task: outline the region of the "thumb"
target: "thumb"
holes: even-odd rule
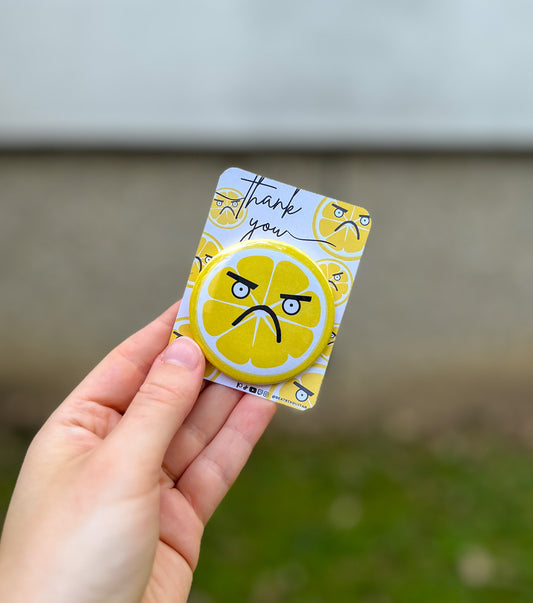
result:
[[[154,363],[145,381],[141,386],[121,420],[108,438],[110,446],[118,447],[117,457],[125,459],[128,464],[135,464],[139,469],[148,471],[159,470],[170,441],[196,401],[202,383],[205,363],[201,350],[193,340],[186,337],[179,337],[170,343]]]

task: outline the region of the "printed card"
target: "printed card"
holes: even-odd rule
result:
[[[315,405],[371,226],[371,218],[366,210],[358,206],[319,195],[236,168],[229,168],[220,177],[193,263],[171,338],[190,336],[200,345],[206,357],[205,379],[302,410]]]

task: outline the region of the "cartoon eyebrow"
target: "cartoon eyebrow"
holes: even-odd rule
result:
[[[308,396],[313,396],[314,394],[315,393],[311,391],[296,381],[294,381],[293,384],[299,388],[299,389],[304,391]]]
[[[344,274],[344,272],[342,271],[338,271],[340,272],[337,272],[332,275],[333,277],[338,276],[340,276]]]
[[[235,201],[240,201],[244,198],[240,197],[236,198],[227,196],[220,192],[216,191],[215,195],[215,200]],[[216,195],[217,196],[222,199],[216,199]]]
[[[342,208],[342,207],[338,205],[333,203],[332,206],[335,207],[335,208],[340,210],[344,213],[345,213],[349,210],[348,209]]]
[[[247,286],[251,289],[253,290],[253,289],[257,288],[258,284],[254,283],[251,281],[241,276],[236,274],[233,272],[228,270],[226,274],[235,280]]]
[[[308,302],[312,300],[312,296],[300,295],[284,294],[280,294],[280,298],[283,299],[288,299],[302,301]]]

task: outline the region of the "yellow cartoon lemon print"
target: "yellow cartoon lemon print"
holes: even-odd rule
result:
[[[289,400],[295,407],[303,410],[313,407],[324,376],[323,373],[313,372],[309,372],[289,380],[279,389],[279,396],[285,404],[284,400]]]
[[[184,336],[191,338],[194,338],[190,324],[189,317],[182,317],[176,319],[170,338],[170,342],[179,337]],[[204,375],[204,379],[208,379],[212,380],[217,377],[220,373],[212,364],[206,361]]]
[[[311,258],[293,246],[279,241],[253,240],[233,246],[219,253],[200,274],[193,288],[190,301],[192,330],[195,339],[202,348],[209,361],[226,374],[240,381],[259,384],[279,382],[297,374],[315,361],[324,348],[331,334],[334,316],[334,303],[327,280]]]
[[[333,260],[321,260],[317,262],[321,270],[324,274],[330,286],[335,304],[337,306],[343,304],[347,299],[350,293],[353,281],[352,274],[350,270],[341,261],[331,259]]]
[[[211,260],[222,248],[219,242],[212,236],[206,232],[204,232],[201,237],[200,241],[191,270],[187,284],[187,287],[192,287],[197,278],[199,273],[204,269]]]
[[[328,364],[331,353],[336,340],[337,335],[339,326],[338,324],[334,324],[328,341],[316,362],[325,368]]]
[[[208,215],[209,221],[218,227],[226,229],[234,228],[242,224],[246,217],[247,210],[244,206],[244,200],[242,194],[237,190],[229,188],[222,188],[216,190],[214,198]]]
[[[319,205],[315,213],[313,224],[313,228],[315,236],[322,248],[335,257],[342,259],[354,259],[361,254],[365,245],[371,225],[371,219],[367,211],[363,208],[329,198],[325,198]]]

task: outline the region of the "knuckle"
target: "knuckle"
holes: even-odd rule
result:
[[[138,392],[139,396],[146,399],[162,403],[166,403],[181,398],[183,394],[182,388],[177,384],[168,383],[158,380],[151,380],[142,384]]]
[[[206,460],[207,467],[211,470],[214,475],[216,479],[218,479],[222,486],[225,491],[229,490],[233,483],[234,483],[235,479],[227,467],[226,467],[214,457],[207,457]]]

